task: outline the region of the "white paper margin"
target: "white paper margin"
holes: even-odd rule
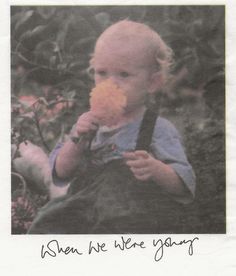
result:
[[[236,196],[234,184],[236,177],[236,72],[236,53],[235,49],[236,25],[236,2],[232,0],[226,1],[147,1],[96,1],[55,1],[51,0],[43,1],[5,1],[1,0],[0,5],[0,122],[0,174],[1,178],[0,186],[0,275],[20,275],[24,276],[31,275],[67,275],[71,276],[78,275],[86,276],[94,275],[98,276],[115,275],[123,276],[144,275],[208,275],[236,276]],[[79,5],[116,4],[125,5],[129,4],[136,5],[146,5],[150,4],[157,5],[191,5],[226,5],[226,111],[227,167],[226,171],[227,179],[227,235],[197,235],[201,239],[195,243],[193,256],[187,255],[187,247],[166,249],[163,259],[157,263],[153,260],[155,251],[150,245],[150,249],[121,252],[112,248],[112,241],[120,236],[113,235],[105,236],[69,235],[71,236],[59,235],[55,236],[49,235],[23,236],[11,235],[10,222],[10,29],[10,5],[34,5],[54,5],[58,4],[71,5]],[[90,240],[107,243],[109,251],[104,253],[83,256],[71,255],[40,259],[40,246],[55,238],[59,240],[62,246],[73,246],[85,251]],[[137,241],[143,240],[147,245],[151,244],[152,238],[163,238],[167,235],[132,235],[132,240]],[[191,239],[196,235],[170,235],[177,241],[182,238]]]

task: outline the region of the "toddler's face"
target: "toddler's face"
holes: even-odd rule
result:
[[[127,43],[128,44],[117,42],[101,42],[101,43],[97,45],[95,52],[94,58],[93,65],[95,76],[95,83],[97,84],[105,80],[110,79],[116,84],[123,90],[125,91],[127,98],[127,111],[132,111],[144,105],[151,81],[151,70],[150,61],[148,57],[147,48],[140,44],[138,46],[131,42]]]

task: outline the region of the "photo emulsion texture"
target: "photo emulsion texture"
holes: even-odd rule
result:
[[[226,233],[225,122],[225,6],[205,6],[11,6],[11,207],[12,234],[129,234],[190,233],[209,234]]]

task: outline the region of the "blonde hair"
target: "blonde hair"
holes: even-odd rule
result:
[[[161,71],[167,80],[171,66],[173,63],[173,52],[162,39],[159,34],[152,29],[148,26],[144,24],[128,20],[122,20],[112,25],[105,30],[99,37],[96,43],[95,48],[95,53],[97,47],[101,42],[101,41],[114,39],[120,41],[124,41],[126,44],[130,41],[136,41],[137,43],[141,42],[146,44],[147,51],[153,56],[154,65],[156,71]],[[94,54],[90,61],[91,68],[93,66]]]

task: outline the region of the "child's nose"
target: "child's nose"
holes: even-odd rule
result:
[[[116,76],[109,76],[109,80],[110,80],[115,84],[118,86],[119,86],[119,81]]]

